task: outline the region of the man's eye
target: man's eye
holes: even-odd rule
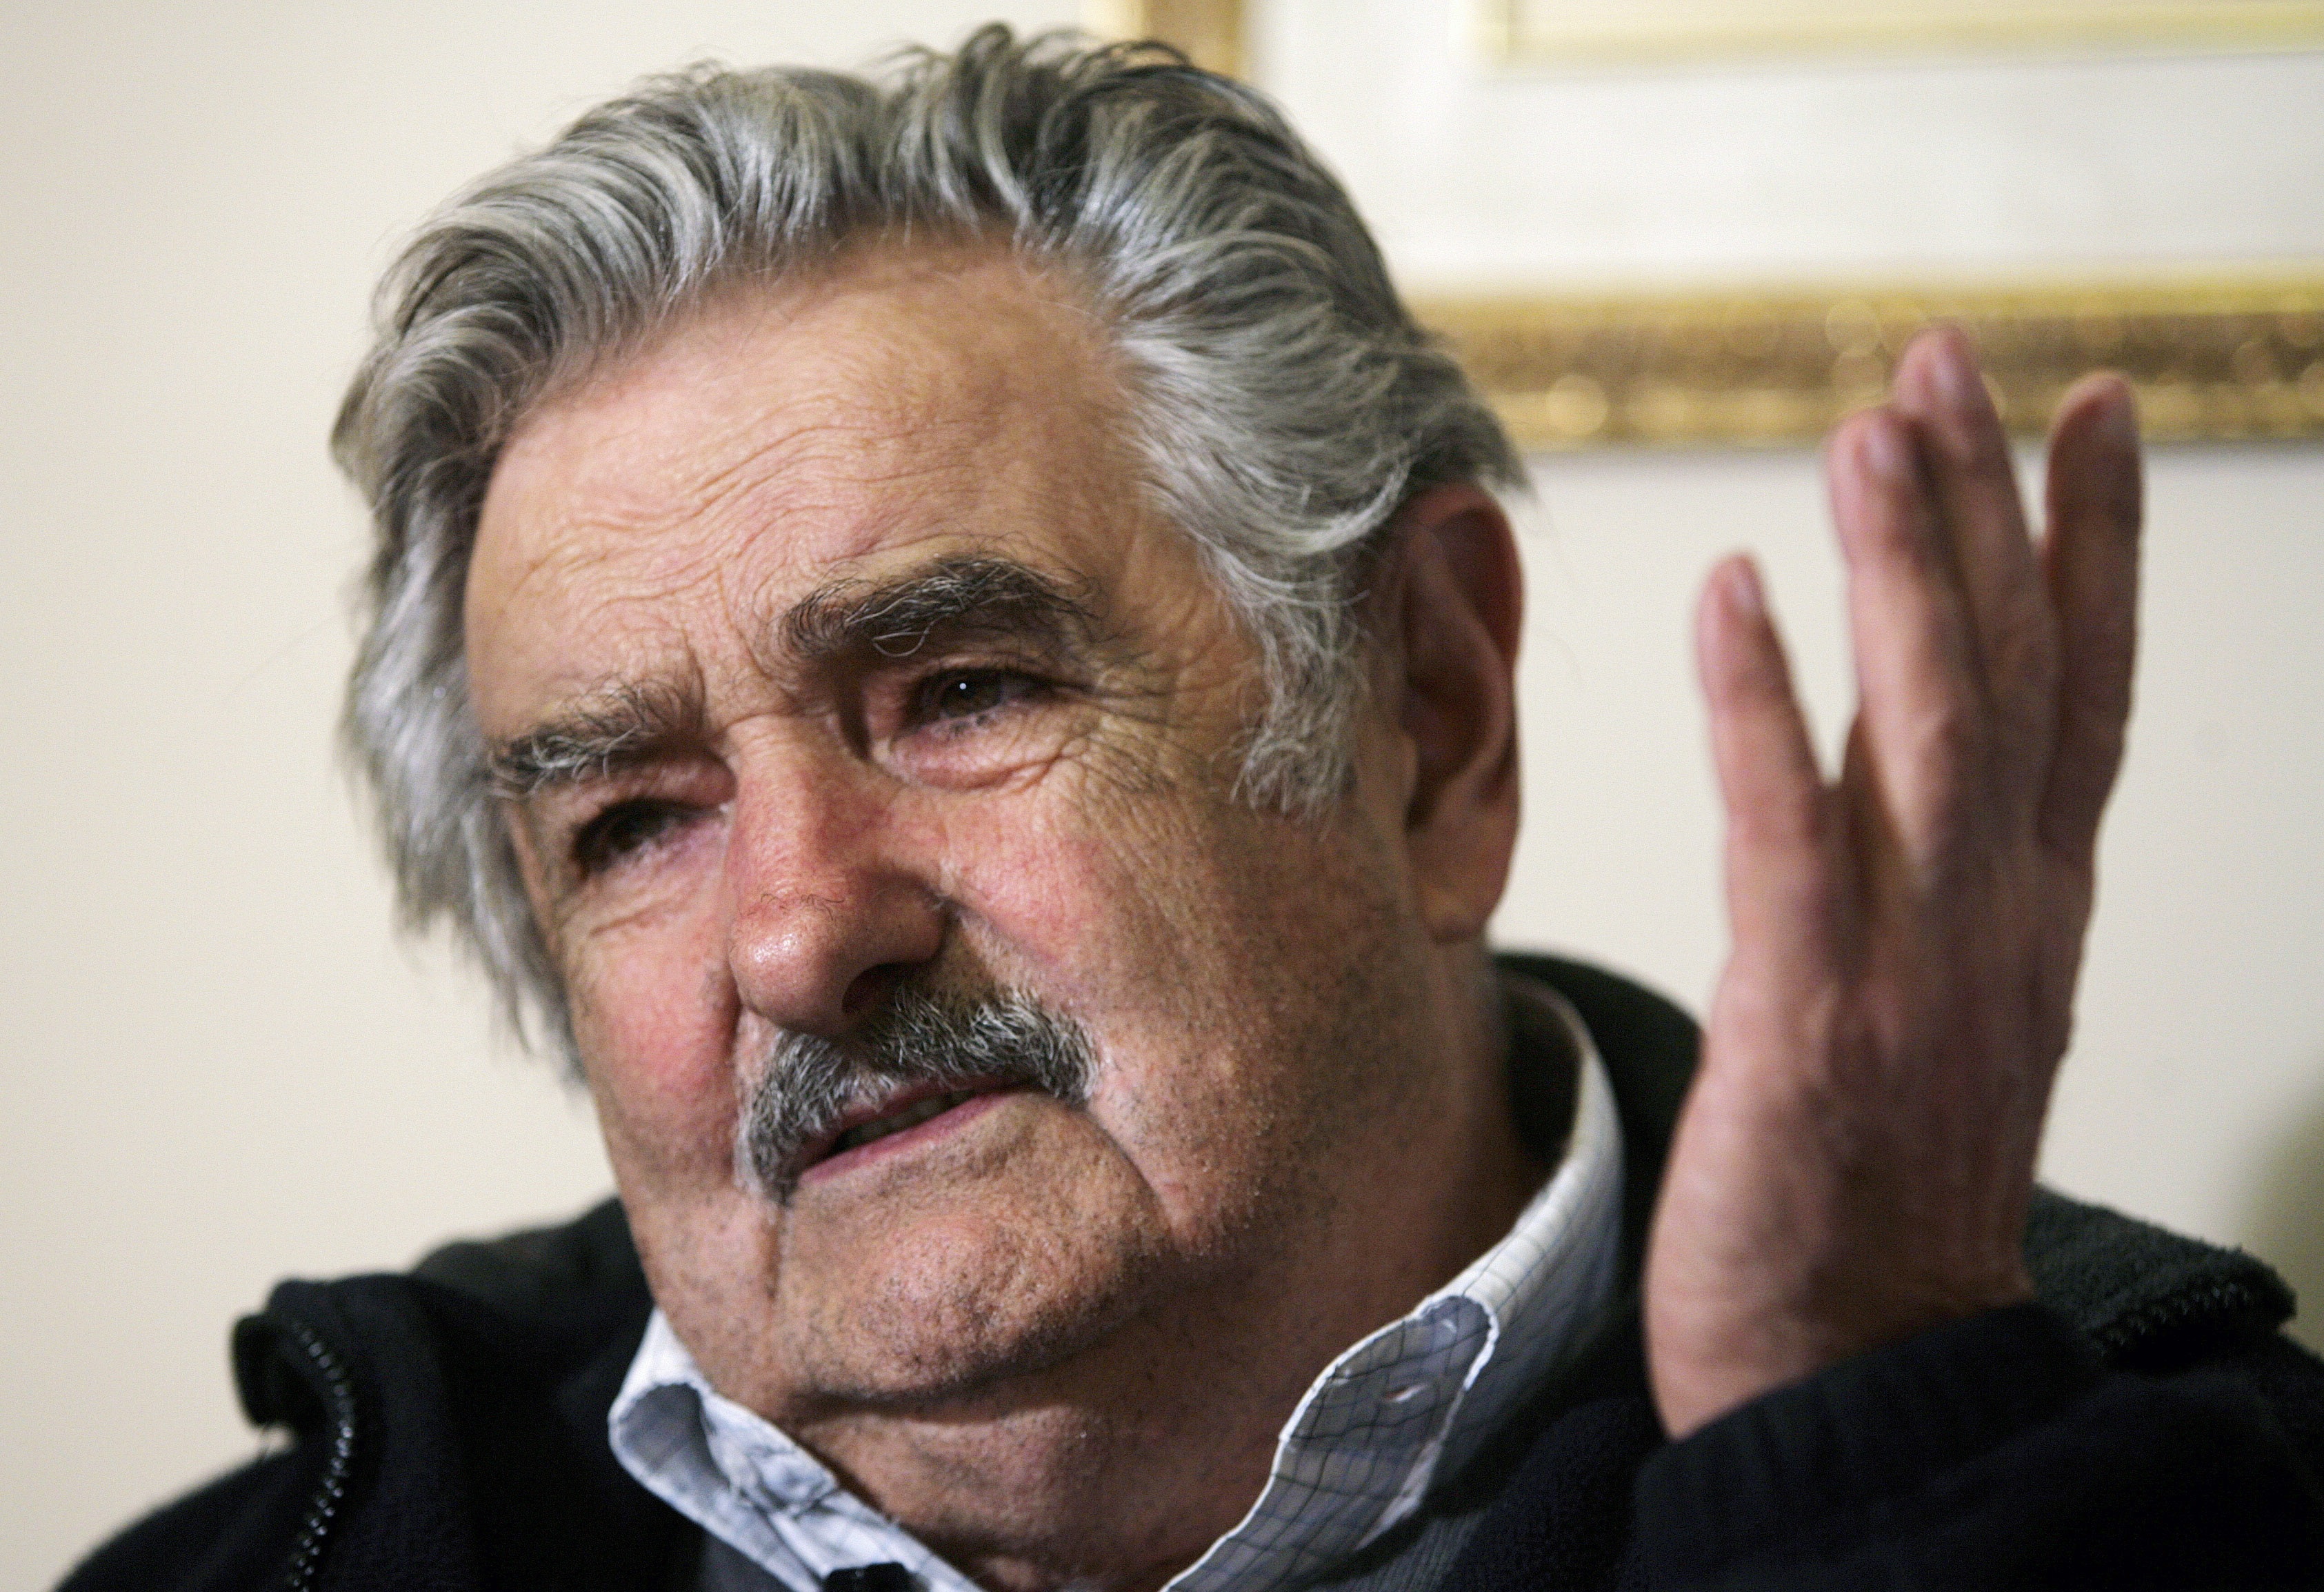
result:
[[[914,718],[921,722],[965,719],[1021,699],[1038,690],[1038,682],[1027,676],[1004,670],[964,670],[936,674],[922,683],[916,694]]]
[[[592,819],[576,833],[572,848],[574,861],[584,875],[596,875],[661,838],[686,819],[687,810],[673,802],[641,799],[616,803]]]

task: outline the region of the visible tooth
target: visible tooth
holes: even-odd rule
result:
[[[835,1141],[833,1152],[836,1153],[866,1144],[927,1120],[964,1103],[973,1097],[973,1091],[955,1091],[921,1101],[890,1115],[851,1130]]]

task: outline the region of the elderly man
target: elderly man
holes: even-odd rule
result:
[[[1406,317],[1344,195],[1263,103],[1152,50],[1092,51],[991,30],[881,85],[811,72],[704,73],[651,83],[461,196],[410,246],[337,433],[381,535],[350,719],[411,914],[449,917],[572,1056],[594,1097],[622,1199],[565,1229],[445,1251],[410,1276],[288,1284],[235,1338],[245,1405],[297,1440],[142,1525],[84,1567],[76,1586],[1135,1588],[2303,1584],[2324,1562],[2317,1486],[2324,1371],[2273,1334],[2290,1300],[2264,1268],[2033,1190],[2038,1130],[2068,1028],[2099,813],[2119,758],[2130,682],[2139,473],[2128,393],[2101,377],[2066,396],[2050,450],[2046,537],[2028,538],[2000,429],[1959,338],[1914,344],[1890,403],[1846,424],[1831,451],[1863,705],[1839,777],[1821,776],[1751,566],[1712,574],[1699,639],[1726,807],[1733,954],[1702,1044],[1674,1011],[1600,972],[1483,949],[1516,834],[1517,559],[1492,489],[1517,477],[1510,445],[1452,365]]]

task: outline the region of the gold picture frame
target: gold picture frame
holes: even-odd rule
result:
[[[2301,49],[2324,44],[2324,0],[1860,0],[1843,7],[1826,0],[1473,0],[1472,25],[1488,60],[1510,67],[1563,67],[1692,59],[1899,52],[1929,53],[2103,50],[2109,53]]]
[[[1796,446],[1814,442],[1843,414],[1879,396],[1904,340],[1928,323],[1959,324],[1978,345],[2005,421],[2022,436],[2040,433],[2066,387],[2089,370],[2111,367],[2134,382],[2149,438],[2165,443],[2324,440],[2324,264],[2140,281],[2068,281],[1965,285],[1918,282],[1597,295],[1518,292],[1496,295],[1416,295],[1416,312],[1447,340],[1526,448],[1554,450],[1619,446]],[[1106,36],[1162,38],[1213,69],[1240,73],[1248,66],[1242,0],[1092,0],[1084,22]],[[2269,13],[2282,35],[2296,18],[2324,36],[2324,0],[2218,0],[2216,5],[2125,3],[2080,5],[2081,11],[2155,22],[2171,13],[2189,30],[2204,21],[2212,42],[2262,37],[2256,13]],[[2020,14],[2041,9],[2041,0],[2007,0]],[[1729,14],[1751,13],[1744,0],[1720,0]],[[1946,0],[1918,5],[1924,21]],[[1518,0],[1486,0],[1508,11]]]
[[[2141,283],[1807,290],[1589,297],[1530,294],[1421,300],[1415,311],[1446,339],[1526,447],[1551,450],[1621,445],[1787,446],[1812,442],[1846,412],[1880,397],[1903,344],[1921,328],[1939,321],[1961,326],[1978,345],[2003,419],[2019,435],[2040,434],[2067,386],[2091,369],[2116,369],[2137,388],[2146,435],[2161,442],[2312,441],[2324,437],[2324,273],[2285,272]]]
[[[1152,39],[1171,44],[1186,54],[1195,65],[1231,77],[1244,77],[1248,63],[1243,0],[1082,0],[1082,23],[1086,31],[1108,39]]]

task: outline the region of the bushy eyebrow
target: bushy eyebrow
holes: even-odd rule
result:
[[[915,572],[882,582],[836,581],[812,592],[790,607],[777,626],[781,646],[801,662],[826,662],[862,652],[888,660],[912,656],[936,636],[1005,634],[1048,650],[1090,640],[1096,631],[1096,612],[1082,596],[1060,582],[1014,560],[988,557],[947,558]]]
[[[830,663],[865,654],[883,661],[911,657],[938,636],[1006,635],[1048,653],[1094,638],[1098,617],[1090,604],[1065,585],[1010,559],[953,557],[885,581],[836,580],[810,593],[788,609],[775,625],[778,644],[794,664]],[[607,686],[563,708],[555,717],[490,749],[486,763],[493,792],[521,801],[550,788],[598,780],[651,762],[676,743],[701,734],[705,713],[699,690],[624,682]]]
[[[674,689],[622,682],[567,707],[558,717],[490,749],[486,764],[495,795],[521,801],[547,788],[601,778],[649,762],[674,741],[699,729],[702,715],[698,694]]]

